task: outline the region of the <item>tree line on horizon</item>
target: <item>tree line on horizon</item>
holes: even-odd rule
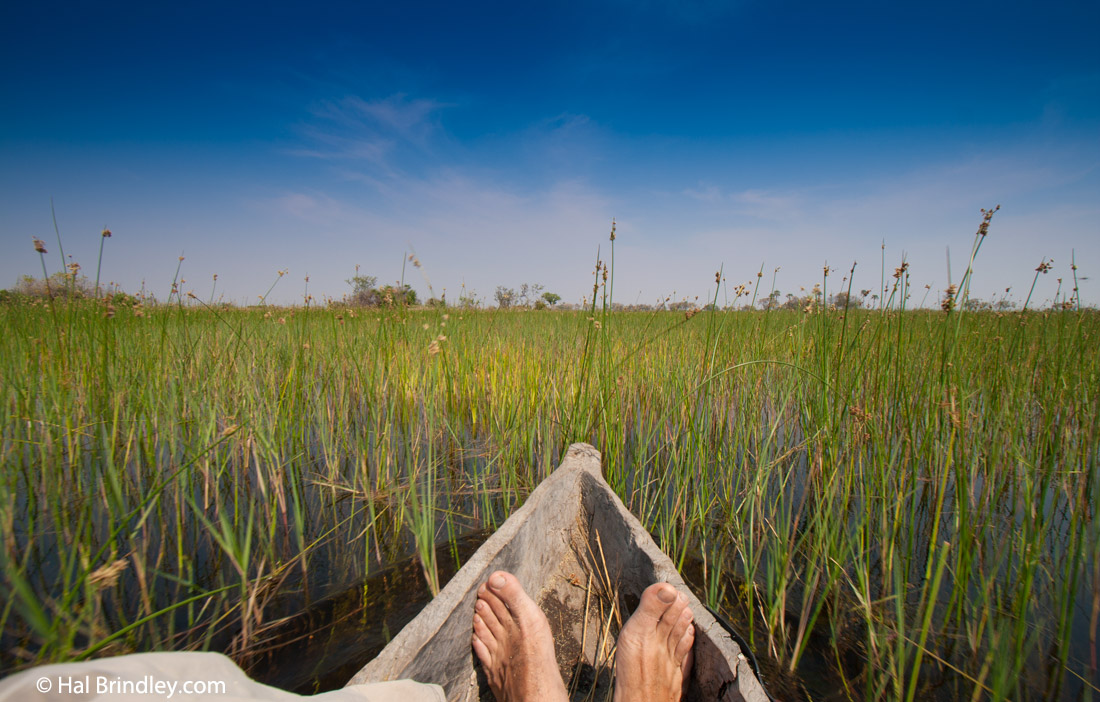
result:
[[[870,290],[855,292],[843,291],[824,296],[816,284],[809,292],[803,289],[797,294],[776,289],[738,307],[737,301],[745,292],[736,292],[733,304],[700,303],[698,298],[673,300],[671,295],[652,304],[611,302],[607,307],[616,311],[642,311],[741,310],[748,309],[813,311],[822,307],[833,310],[856,309],[879,309],[880,295]],[[126,293],[115,282],[102,287],[98,292],[87,276],[79,274],[78,267],[42,278],[23,274],[11,289],[0,289],[0,303],[27,302],[52,298],[84,300],[101,297],[115,305],[159,304],[156,295],[144,289],[136,294]],[[379,284],[377,276],[356,275],[346,280],[352,291],[340,299],[328,298],[327,305],[373,308],[398,307],[456,307],[466,309],[481,309],[486,301],[473,293],[463,292],[456,303],[448,303],[445,290],[441,296],[422,300],[409,283]],[[587,298],[582,304],[563,302],[561,296],[536,283],[523,283],[517,288],[498,285],[492,296],[497,309],[576,310],[589,306]],[[973,311],[1011,311],[1019,308],[1016,302],[1007,298],[1007,293],[999,299],[984,300],[975,297],[967,298],[961,307]],[[949,288],[939,303],[946,312],[954,306],[953,291]],[[199,300],[193,293],[182,294],[174,283],[167,303],[184,296]],[[1072,304],[1055,300],[1050,304],[1050,309],[1072,309]],[[239,307],[219,299],[218,306]],[[313,296],[306,296],[307,307]]]

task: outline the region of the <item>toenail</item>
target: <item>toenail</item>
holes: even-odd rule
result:
[[[494,575],[490,580],[490,585],[495,589],[499,589],[503,588],[506,584],[506,580],[503,575]]]
[[[479,610],[483,610],[486,605],[485,604],[483,600],[478,600],[475,605],[475,609],[481,611]]]
[[[678,593],[670,586],[660,588],[657,594],[660,601],[669,604],[673,602],[677,599]]]

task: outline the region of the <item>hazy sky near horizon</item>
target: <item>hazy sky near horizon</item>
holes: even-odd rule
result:
[[[166,297],[181,254],[183,287],[206,300],[217,273],[216,295],[237,303],[255,302],[287,268],[268,299],[280,303],[300,302],[307,289],[317,299],[343,296],[355,271],[396,282],[409,252],[424,264],[403,274],[422,296],[472,294],[491,302],[494,287],[538,283],[574,303],[590,292],[597,249],[607,258],[610,222],[616,218],[615,297],[625,303],[714,295],[714,272],[723,266],[729,288],[762,277],[786,295],[821,281],[823,264],[836,268],[830,288],[858,261],[853,288],[876,290],[905,256],[912,273],[913,303],[934,304],[948,281],[947,248],[954,283],[964,272],[983,208],[1001,204],[976,263],[972,295],[1024,301],[1040,260],[1054,258],[1053,270],[1038,281],[1034,300],[1048,305],[1059,288],[1071,295],[1070,256],[1075,253],[1083,303],[1100,305],[1100,5],[1094,2],[665,2],[656,0],[546,3],[200,2],[183,3],[4,2],[0,15],[0,288],[42,271],[30,237],[45,240],[50,273],[61,268],[50,208],[53,199],[64,247],[93,279],[102,227],[114,231],[103,256],[103,280]]]

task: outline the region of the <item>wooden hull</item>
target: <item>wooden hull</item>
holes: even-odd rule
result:
[[[610,680],[610,650],[621,622],[629,616],[646,586],[659,581],[669,582],[688,596],[695,620],[694,665],[686,700],[766,702],[767,696],[737,644],[686,586],[672,563],[602,478],[599,452],[588,444],[573,444],[559,468],[532,492],[525,503],[489,538],[430,604],[351,680],[351,684],[408,678],[441,685],[452,702],[492,699],[470,645],[476,590],[494,570],[511,571],[547,614],[554,635],[558,661],[568,685],[575,678],[589,688],[596,686],[596,699],[604,699]]]

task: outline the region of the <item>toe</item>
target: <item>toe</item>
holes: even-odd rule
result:
[[[497,571],[490,576],[487,585],[488,592],[492,594],[506,607],[508,612],[521,624],[532,619],[537,619],[541,612],[537,605],[525,591],[516,577],[510,573],[503,571]]]
[[[665,608],[657,625],[657,634],[662,640],[671,642],[667,650],[672,651],[679,636],[675,632],[682,623],[683,612],[690,610],[686,596],[669,586],[672,597],[671,601],[665,603]],[[666,600],[659,597],[663,603]]]
[[[674,587],[667,583],[655,583],[647,588],[643,593],[639,604],[634,615],[642,617],[654,628],[660,630],[664,628],[664,635],[667,636],[672,625],[672,621],[663,622],[664,616],[671,606],[675,605],[678,600],[678,594]]]
[[[499,640],[506,635],[505,627],[503,622],[508,621],[508,613],[502,602],[490,592],[478,594],[478,599],[475,605],[475,615],[481,619],[492,636]]]
[[[493,633],[484,620],[479,614],[475,614],[473,621],[473,634],[482,644],[491,655],[495,655],[497,649],[499,645],[499,640]]]
[[[512,610],[521,604],[521,599],[526,598],[526,594],[518,580],[514,575],[505,571],[496,571],[489,578],[486,584],[488,590],[498,597]]]
[[[673,659],[683,669],[686,678],[687,671],[684,667],[690,668],[690,660],[694,642],[695,629],[693,623],[689,620],[678,640],[672,653]]]
[[[487,669],[491,667],[494,657],[482,639],[476,633],[472,638],[472,647],[476,656],[483,667]]]
[[[507,632],[515,627],[515,618],[505,602],[492,589],[486,588],[485,593],[479,593],[479,601],[481,608],[477,610],[486,620],[490,627],[498,637],[505,636]]]
[[[686,598],[682,594],[678,596],[683,600],[683,606],[679,608],[680,598],[674,605],[670,606],[663,619],[672,619],[666,645],[670,655],[674,653],[691,624],[693,620],[693,614],[686,602]],[[681,657],[675,657],[678,662]]]

